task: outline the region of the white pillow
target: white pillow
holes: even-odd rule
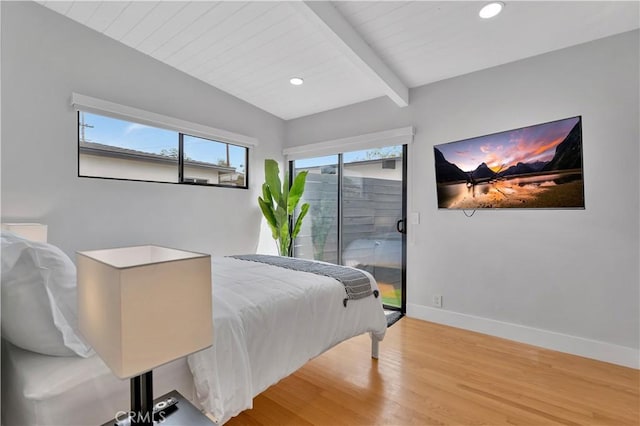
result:
[[[67,255],[58,248],[50,244],[31,241],[4,230],[0,235],[1,247],[1,321],[2,337],[21,348],[48,355],[61,356],[77,355],[87,357],[93,354],[92,348],[81,338],[77,329],[77,316],[76,267]]]

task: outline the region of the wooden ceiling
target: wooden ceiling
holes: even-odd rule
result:
[[[478,10],[485,3],[472,1],[308,2],[115,1],[39,1],[43,5],[76,21],[284,119],[292,119],[386,95],[401,108],[408,103],[407,89],[638,28],[639,24],[639,2],[595,1],[540,2],[516,1],[507,2],[503,14],[485,21],[478,17]],[[295,76],[305,78],[305,85],[295,87],[288,80]]]

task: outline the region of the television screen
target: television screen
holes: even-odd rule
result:
[[[581,116],[569,118],[498,133],[434,146],[438,208],[449,209],[514,208],[584,208]]]

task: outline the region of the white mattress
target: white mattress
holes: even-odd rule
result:
[[[119,410],[128,411],[130,405],[129,380],[119,380],[97,355],[89,358],[47,356],[23,350],[3,340],[2,347],[2,426],[44,425],[48,426],[99,425],[114,417]],[[191,400],[194,396],[192,376],[187,365],[186,359],[183,358],[154,369],[154,395],[158,396],[175,389]]]
[[[261,263],[227,258],[212,258],[214,306],[214,343],[212,347],[189,356],[188,361],[192,371],[200,404],[221,423],[242,411],[252,407],[252,399],[268,387],[297,370],[309,360],[350,337],[370,332],[381,341],[386,331],[386,320],[380,298],[368,297],[356,300],[349,300],[346,309],[342,303],[346,295],[344,285],[332,278],[305,272],[294,271]],[[362,362],[369,362],[369,353],[362,353]],[[378,289],[375,280],[369,275],[373,290]]]
[[[299,368],[309,360],[347,338],[370,331],[380,341],[386,330],[386,321],[380,299],[372,296],[358,300],[350,300],[346,309],[342,303],[345,296],[344,286],[334,279],[303,272],[292,271],[259,263],[214,257],[212,261],[213,289],[214,344],[211,348],[162,366],[154,369],[154,395],[158,396],[175,389],[214,415],[222,423],[252,405],[253,397]],[[98,356],[87,358],[46,356],[23,350],[3,341],[2,354],[2,426],[44,425],[48,426],[99,425],[114,417],[117,411],[129,409],[129,380],[118,380]],[[362,362],[369,362],[369,353],[362,353]],[[373,289],[378,287],[371,276]]]

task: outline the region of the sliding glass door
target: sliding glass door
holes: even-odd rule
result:
[[[303,159],[292,162],[292,172],[309,171],[304,198],[312,206],[295,244],[295,256],[319,260],[356,267],[370,272],[376,279],[380,288],[384,306],[404,311],[405,243],[404,224],[406,199],[406,148],[402,146],[392,146],[384,148],[341,153],[333,156]]]

